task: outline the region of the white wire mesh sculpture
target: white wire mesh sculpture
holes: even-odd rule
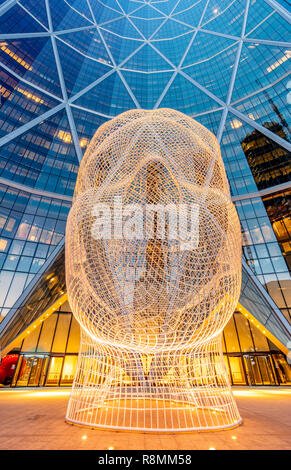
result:
[[[69,300],[74,314],[81,326],[81,342],[77,369],[67,412],[67,421],[95,427],[152,431],[180,431],[216,429],[234,426],[241,421],[230,387],[221,349],[221,333],[237,305],[241,281],[241,240],[239,220],[232,202],[218,143],[213,134],[189,117],[171,109],[159,109],[154,111],[134,110],[124,113],[103,125],[97,130],[81,163],[72,208],[69,215],[66,233],[66,275]]]

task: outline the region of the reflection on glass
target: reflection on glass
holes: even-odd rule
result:
[[[291,369],[286,360],[284,356],[280,354],[275,354],[271,357],[273,357],[276,370],[277,374],[277,376],[281,385],[291,385]]]
[[[28,357],[22,357],[22,364],[20,370],[20,374],[18,371],[18,377],[17,381],[16,386],[27,386],[32,366],[33,366],[34,360],[35,359],[32,355],[32,357],[26,356]]]
[[[32,364],[31,371],[28,383],[28,386],[37,386],[39,385],[39,381],[43,365],[44,359],[39,357],[34,357],[32,361]]]
[[[47,369],[49,358],[48,356],[45,356],[43,360],[41,372],[39,382],[39,386],[44,386],[44,382]]]
[[[245,379],[241,357],[231,357],[233,356],[229,357],[229,362],[231,371],[232,381],[234,385],[244,385],[245,383]]]
[[[229,366],[228,359],[227,355],[223,355],[224,361],[227,369],[229,381],[231,382],[231,376]]]
[[[239,337],[242,352],[250,352],[254,351],[254,347],[252,339],[250,330],[249,323],[246,317],[241,314],[235,314],[235,320]]]
[[[255,129],[245,136],[241,143],[244,152],[251,170],[258,189],[260,190],[274,186],[289,181],[288,173],[290,172],[290,161],[288,151],[266,136]],[[286,139],[286,132],[283,124],[278,122],[267,122],[263,124],[265,128],[281,137]]]
[[[252,334],[255,345],[256,352],[257,351],[267,351],[270,349],[269,348],[266,336],[256,327],[253,325],[251,325]]]
[[[36,347],[37,342],[39,335],[40,330],[40,326],[35,327],[37,328],[32,328],[31,330],[27,330],[31,332],[25,337],[21,350],[23,352],[34,352]]]
[[[272,224],[273,228],[281,249],[283,255],[290,270],[291,270],[291,219],[290,215],[291,207],[291,191],[287,191],[283,193],[283,192],[270,195],[264,197],[263,200],[267,213]]]
[[[46,381],[46,386],[58,386],[59,384],[61,370],[63,361],[63,357],[52,357],[50,363],[49,370]]]
[[[246,369],[247,376],[249,384],[250,385],[262,385],[262,380],[259,367],[258,366],[257,358],[255,356],[249,355],[245,355],[244,358]]]
[[[43,324],[38,346],[37,349],[40,352],[49,352],[51,349],[51,345],[53,338],[57,316],[58,315],[54,314],[47,318]]]
[[[266,356],[258,356],[257,358],[259,365],[260,371],[262,376],[263,384],[266,385],[274,385],[275,381],[271,363],[270,361],[270,357]]]
[[[70,356],[66,356],[65,359],[62,373],[61,382],[60,386],[65,385],[71,385],[73,382],[77,361],[78,356],[77,355],[74,355]]]
[[[59,312],[57,325],[52,348],[52,352],[64,353],[66,345],[69,327],[70,326],[71,316],[72,315],[64,313],[60,313]]]
[[[76,320],[74,316],[73,315],[72,319],[69,336],[66,353],[78,353],[79,349],[80,339],[80,326],[79,324]]]
[[[230,321],[229,321],[224,329],[226,348],[227,348],[227,352],[240,352],[240,349],[236,331],[233,317],[231,317]]]

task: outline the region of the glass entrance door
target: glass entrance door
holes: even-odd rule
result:
[[[265,385],[276,385],[275,377],[270,357],[268,356],[257,356],[258,361],[261,374],[263,383]]]
[[[17,387],[36,386],[40,386],[40,381],[46,361],[47,361],[47,357],[43,356],[33,356],[35,355],[29,356],[25,355],[20,358],[15,377],[13,381]]]
[[[239,356],[229,356],[229,361],[231,376],[233,386],[234,385],[244,385],[246,384],[245,375],[242,362],[242,358]]]
[[[249,385],[253,385],[253,386],[257,385],[261,385],[263,384],[262,379],[256,358],[256,356],[249,355],[245,355],[244,358],[246,369],[247,377]]]
[[[276,385],[276,381],[270,357],[267,355],[257,355],[259,356],[251,355],[244,355],[245,367],[248,381],[249,385]]]
[[[53,356],[50,360],[50,363],[45,385],[48,386],[58,386],[60,381],[61,374],[63,363],[64,358],[62,357]]]
[[[39,381],[41,374],[43,366],[44,360],[44,358],[34,357],[32,363],[31,370],[28,382],[28,386],[37,386],[39,385]]]

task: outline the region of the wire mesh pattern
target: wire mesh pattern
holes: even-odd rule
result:
[[[77,370],[67,413],[67,421],[92,426],[150,431],[175,431],[224,428],[238,424],[241,419],[231,392],[221,350],[221,332],[234,311],[239,298],[241,279],[241,240],[239,220],[231,198],[217,139],[199,123],[177,111],[166,109],[151,111],[131,110],[106,123],[97,130],[81,163],[72,208],[69,215],[66,232],[66,278],[69,300],[74,314],[82,327],[82,336]],[[100,222],[102,237],[97,237],[96,221]]]

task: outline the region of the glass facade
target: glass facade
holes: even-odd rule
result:
[[[0,184],[0,204],[1,208],[0,223],[0,281],[1,285],[0,302],[1,307],[0,311],[1,319],[5,317],[6,313],[11,309],[21,293],[33,278],[63,238],[66,224],[66,218],[70,208],[70,202],[54,198],[45,197],[4,185]]]
[[[77,362],[80,336],[80,327],[71,312],[67,301],[61,308],[22,340],[14,352],[19,354],[15,373],[10,385],[14,387],[35,386],[71,386]],[[232,385],[291,385],[291,369],[281,351],[272,343],[247,319],[240,312],[236,312],[224,331],[223,336],[223,345],[224,357]]]
[[[0,3],[0,322],[18,312],[18,303],[25,300],[25,293],[37,286],[63,242],[67,215],[70,207],[79,164],[90,140],[98,127],[107,120],[126,110],[137,107],[145,108],[172,107],[190,115],[216,134],[220,144],[233,198],[241,220],[244,258],[264,290],[269,294],[286,319],[291,323],[290,240],[290,106],[291,80],[289,76],[291,51],[291,44],[287,42],[291,31],[288,19],[288,2],[271,0],[40,0],[21,0]],[[282,369],[274,365],[276,352],[269,348],[243,351],[241,336],[245,330],[235,315],[234,323],[238,337],[238,345],[234,351],[226,350],[229,368],[238,376],[241,370],[246,380],[248,367],[255,361],[252,377],[263,376],[265,359],[257,359],[257,354],[264,353],[273,368],[274,381]],[[54,376],[70,366],[56,359],[53,366],[45,356],[43,362],[53,385]],[[30,366],[34,370],[31,380],[47,380],[38,364]],[[66,354],[66,350],[53,352],[48,344],[46,354]],[[11,328],[11,338],[18,321],[14,318]],[[24,315],[28,325],[31,318],[28,309]],[[36,290],[34,308],[37,304],[40,290]]]
[[[67,302],[59,310],[43,322],[21,341],[18,350],[19,356],[13,379],[11,385],[16,387],[31,386],[63,386],[72,385],[75,369],[76,367],[80,336],[80,329],[78,324],[71,312]]]

